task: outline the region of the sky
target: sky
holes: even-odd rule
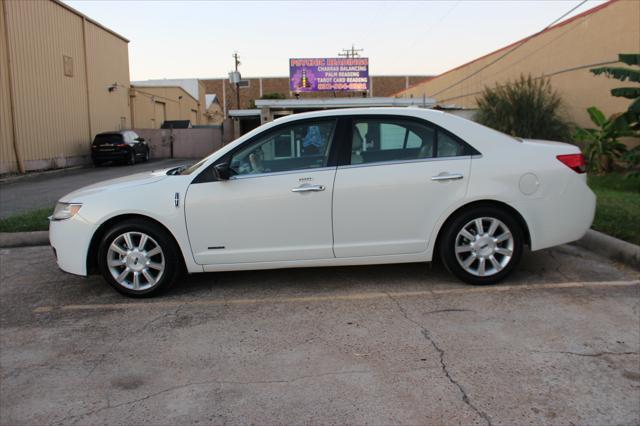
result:
[[[577,0],[499,1],[455,0],[443,1],[153,1],[63,0],[67,4],[130,40],[129,55],[131,80],[162,78],[224,78],[233,68],[233,52],[238,51],[241,63],[240,70],[243,77],[288,76],[288,58],[335,57],[343,49],[354,45],[365,50],[360,55],[369,58],[371,75],[435,75],[474,59],[541,30],[581,2]],[[566,18],[602,4],[601,0],[589,0]]]

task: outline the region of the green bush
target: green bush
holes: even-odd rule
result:
[[[598,174],[603,174],[612,170],[614,162],[622,157],[627,150],[625,145],[621,143],[618,139],[625,136],[631,136],[635,133],[630,129],[626,120],[620,119],[621,114],[614,114],[610,117],[606,118],[603,112],[596,107],[590,107],[587,110],[592,121],[598,128],[585,128],[577,127],[575,135],[575,139],[584,143],[584,152],[587,159],[589,170]]]
[[[526,77],[522,75],[518,80],[493,88],[485,88],[479,98],[476,99],[479,109],[475,119],[480,123],[505,133],[523,138],[542,139],[571,142],[572,126],[564,118],[562,112],[563,105],[561,97],[551,86],[548,80],[544,78],[534,79],[530,75]]]

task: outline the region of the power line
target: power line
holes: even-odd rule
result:
[[[459,0],[451,6],[435,23],[428,27],[426,31],[421,34],[423,35],[419,38],[415,38],[413,42],[409,47],[408,51],[415,46],[415,44],[430,33],[443,22],[460,3],[463,0]]]
[[[447,87],[443,89],[432,95],[430,95],[434,97],[456,86],[481,72],[503,59],[510,54],[525,44],[530,40],[548,29],[564,18],[571,13],[588,1],[589,0],[582,0],[579,4],[575,6],[548,25],[541,30],[532,35],[528,37],[518,44],[509,50],[499,57],[477,70]]]
[[[598,67],[607,65],[611,65],[620,62],[617,58],[616,60],[602,62],[571,67],[563,69],[553,72],[541,75],[536,77],[532,77],[533,80],[538,80],[543,78],[552,77],[556,75],[588,68]],[[471,96],[481,94],[483,90],[478,91],[464,94],[442,99],[440,102],[444,102],[462,98],[467,96]],[[505,83],[496,87],[503,87],[509,84]]]

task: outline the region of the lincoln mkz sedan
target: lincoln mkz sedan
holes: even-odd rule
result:
[[[116,290],[131,296],[148,296],[170,286],[181,273],[416,262],[427,262],[438,256],[450,273],[470,284],[492,284],[504,279],[517,266],[525,245],[534,251],[580,239],[592,223],[596,198],[586,183],[585,160],[576,145],[515,138],[441,111],[412,108],[377,108],[324,111],[291,115],[263,125],[193,165],[138,174],[85,187],[61,198],[50,221],[50,239],[60,269],[82,276],[98,271]]]

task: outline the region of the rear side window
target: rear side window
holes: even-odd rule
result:
[[[351,164],[361,164],[427,158],[433,157],[434,151],[436,130],[431,126],[400,119],[370,119],[354,119],[352,133]]]
[[[114,134],[100,134],[96,135],[93,143],[94,145],[109,144],[113,144],[122,143],[124,140],[122,135],[117,133],[112,133]]]
[[[437,143],[437,157],[449,157],[456,156],[469,155],[466,151],[466,145],[459,139],[441,130],[438,130]]]
[[[352,123],[351,165],[424,159],[436,157],[450,157],[474,155],[478,152],[456,136],[434,125],[400,118],[355,118]]]

